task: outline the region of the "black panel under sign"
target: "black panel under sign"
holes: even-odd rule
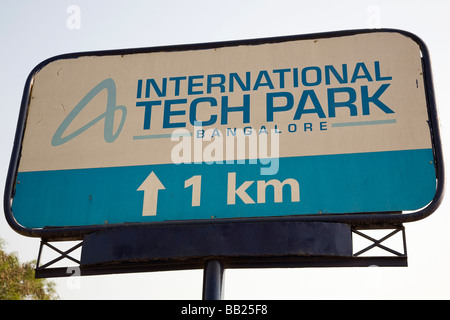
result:
[[[352,257],[352,250],[351,229],[349,225],[338,223],[304,222],[234,223],[226,223],[194,225],[188,224],[162,225],[130,225],[91,234],[85,236],[81,260],[81,266],[101,265],[106,266],[143,262],[157,265],[161,264],[171,269],[202,268],[205,260],[212,257],[220,257],[227,267],[238,267],[251,265],[253,261],[258,263],[275,259],[302,257],[308,256],[337,257]]]

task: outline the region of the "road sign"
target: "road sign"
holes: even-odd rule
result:
[[[416,220],[434,212],[442,197],[443,175],[439,134],[427,51],[422,41],[412,34],[394,30],[365,30],[231,42],[71,54],[55,57],[43,62],[32,71],[26,85],[5,196],[5,208],[8,219],[15,229],[27,234],[41,235],[56,230],[71,230],[76,233],[126,223],[151,223],[173,221],[199,221],[285,217],[300,219],[348,221],[352,219]]]

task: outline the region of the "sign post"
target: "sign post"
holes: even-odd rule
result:
[[[82,264],[99,271],[99,266],[113,261],[118,247],[127,245],[131,253],[123,255],[153,265],[155,269],[205,266],[205,296],[217,299],[224,266],[261,265],[276,256],[281,265],[291,264],[302,253],[341,258],[327,264],[338,265],[343,257],[351,257],[351,228],[363,226],[394,226],[424,218],[436,210],[442,200],[444,180],[442,154],[429,57],[425,44],[415,35],[400,30],[381,29],[351,31],[216,43],[68,54],[45,60],[32,71],[26,83],[5,191],[4,205],[6,217],[12,228],[21,234],[48,239],[84,239]],[[96,249],[99,239],[117,244],[104,256]],[[165,250],[156,250],[131,240],[148,241],[149,234]],[[329,251],[322,250],[339,238],[346,240]],[[310,251],[311,238],[322,249]],[[254,241],[246,235],[250,231],[259,239]],[[206,236],[214,248],[202,244]],[[295,242],[300,250],[288,247]],[[286,238],[279,239],[280,232],[285,232]]]
[[[221,300],[223,292],[223,278],[224,268],[222,263],[218,260],[214,259],[210,259],[205,262],[204,274],[203,283],[203,300]]]

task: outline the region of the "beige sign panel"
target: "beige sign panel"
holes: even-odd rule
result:
[[[442,197],[442,165],[436,112],[433,97],[428,54],[422,41],[409,33],[393,30],[366,30],[232,42],[74,54],[51,58],[34,69],[27,82],[7,192],[12,204],[7,215],[14,225],[29,231],[48,227],[65,229],[77,227],[81,230],[125,223],[242,219],[290,216],[300,220],[305,216],[350,221],[355,215],[365,219],[391,221],[396,215],[422,217],[434,210]]]
[[[254,45],[243,45],[196,50],[101,56],[85,56],[52,61],[35,74],[19,171],[55,170],[173,163],[172,151],[181,139],[170,139],[174,129],[192,136],[192,140],[201,138],[206,146],[212,138],[230,136],[237,129],[245,130],[245,135],[279,134],[279,157],[286,157],[431,148],[420,53],[417,43],[403,34],[381,32],[322,39],[300,40]],[[201,128],[194,127],[195,121],[203,121]],[[224,148],[223,159],[217,156],[214,160],[225,160],[226,152]]]

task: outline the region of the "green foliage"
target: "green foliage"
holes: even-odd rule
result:
[[[15,253],[8,254],[3,251],[3,244],[0,238],[0,300],[53,300],[58,299],[54,283],[43,279],[35,279],[35,262],[20,263],[18,258]]]

